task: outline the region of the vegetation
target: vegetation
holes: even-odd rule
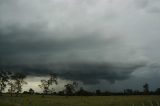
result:
[[[16,92],[17,96],[22,92],[22,88],[24,84],[26,84],[28,83],[24,80],[26,77],[27,76],[22,73],[12,73],[5,70],[5,71],[0,70],[0,95],[1,97],[3,92],[6,88],[8,84],[9,90],[8,88],[8,92],[11,94],[11,97],[14,92],[15,94]]]
[[[67,84],[64,86],[65,88],[64,92],[65,90],[65,94],[70,96],[76,93],[76,88],[78,87],[78,83],[76,82],[71,83],[73,84]]]
[[[146,94],[150,93],[149,92],[149,85],[147,83],[143,85],[145,95]]]
[[[5,89],[7,85],[8,79],[9,81],[8,72],[2,71],[0,71],[0,95],[2,95],[2,93]]]
[[[43,98],[45,94],[46,95],[52,95],[69,96],[97,96],[120,95],[160,95],[160,88],[158,88],[154,91],[150,91],[149,89],[149,85],[150,84],[146,83],[141,87],[143,87],[143,91],[134,90],[130,89],[126,89],[122,92],[108,92],[110,91],[101,92],[100,90],[96,90],[96,92],[91,92],[83,89],[83,87],[78,88],[78,83],[74,81],[73,83],[69,83],[65,85],[64,84],[65,89],[61,91],[57,92],[56,93],[53,86],[52,86],[53,84],[57,85],[58,84],[57,80],[57,76],[55,73],[51,73],[49,79],[47,80],[41,80],[41,84],[37,86],[39,86],[41,88],[43,93],[41,94]],[[3,92],[7,87],[8,85],[8,92],[6,92],[12,96],[13,96],[13,94],[17,96],[20,94],[22,94],[22,90],[24,84],[27,84],[26,80],[25,82],[26,75],[22,73],[13,73],[6,71],[0,70],[0,96],[2,96]],[[31,88],[30,87],[29,91],[24,91],[23,93],[25,94],[29,94],[34,95],[35,93],[35,91]],[[38,94],[37,92],[36,94]]]
[[[160,96],[66,96],[47,96],[44,98],[43,98],[40,96],[34,96],[26,95],[22,97],[24,98],[18,97],[12,97],[8,96],[0,97],[0,106],[160,106],[158,105],[160,102]]]
[[[12,80],[13,78],[15,89],[17,96],[22,92],[22,87],[25,83],[26,84],[28,83],[24,80],[26,77],[27,76],[21,73],[15,73],[12,77],[11,75]]]
[[[43,90],[43,92],[42,96],[45,97],[43,96],[51,93],[55,90],[54,89],[52,86],[54,84],[58,85],[56,84],[58,84],[57,79],[57,77],[55,73],[51,73],[53,74],[50,74],[50,78],[47,80],[43,80],[45,79],[41,80],[41,85],[38,86]]]
[[[158,88],[154,91],[150,91],[149,88],[149,84],[145,83],[142,87],[143,87],[143,91],[134,90],[130,89],[126,89],[122,92],[111,92],[107,91],[103,92],[100,90],[96,90],[96,92],[91,92],[84,89],[82,87],[78,88],[78,84],[77,82],[69,83],[65,85],[64,84],[65,89],[61,91],[57,92],[54,91],[53,84],[57,85],[58,84],[57,79],[57,75],[54,73],[50,74],[50,76],[48,80],[44,80],[44,79],[40,81],[42,83],[38,86],[42,89],[43,93],[41,94],[36,92],[31,88],[27,91],[22,92],[23,85],[28,83],[25,80],[26,76],[22,73],[12,73],[4,71],[0,71],[0,106],[160,106],[160,88]],[[8,85],[8,92],[3,92],[7,87]],[[21,94],[21,98],[17,96]],[[45,94],[45,98],[40,98],[42,97],[40,96],[44,97]]]

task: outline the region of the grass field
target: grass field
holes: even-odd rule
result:
[[[160,96],[85,96],[87,97],[81,96],[66,97],[64,96],[47,96],[43,98],[40,96],[31,96],[15,97],[4,96],[0,97],[0,106],[159,106],[160,102]]]

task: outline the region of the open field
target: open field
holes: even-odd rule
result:
[[[43,98],[40,96],[30,96],[16,97],[2,96],[4,97],[0,97],[0,106],[160,106],[160,96],[74,96],[70,97],[60,96],[47,96]]]

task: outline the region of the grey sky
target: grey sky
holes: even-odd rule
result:
[[[139,89],[143,83],[148,82],[151,84],[153,89],[159,87],[158,83],[160,72],[160,61],[159,56],[160,52],[159,48],[160,32],[160,0],[98,0],[35,0],[30,1],[26,0],[0,0],[0,66],[20,71],[24,71],[34,75],[42,75],[42,76],[51,71],[57,72],[62,79],[71,80],[77,80],[89,86],[98,86],[105,82],[106,86],[102,86],[107,89],[107,83],[111,86],[111,85],[116,87],[121,85],[121,87],[119,88],[130,87]],[[141,80],[141,84],[133,84],[133,82],[137,82],[137,80]],[[133,85],[129,84],[132,82]]]

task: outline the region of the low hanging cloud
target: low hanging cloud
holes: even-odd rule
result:
[[[81,29],[80,30],[82,31],[75,31],[71,33],[69,32],[66,33],[64,32],[47,33],[42,31],[36,27],[29,26],[24,29],[20,28],[15,25],[14,24],[14,28],[12,27],[8,27],[4,29],[0,29],[0,43],[1,51],[0,49],[1,54],[0,59],[1,57],[1,63],[16,64],[23,64],[21,63],[28,64],[41,64],[41,63],[45,64],[60,61],[60,62],[67,61],[88,61],[93,59],[93,61],[101,61],[102,58],[106,50],[111,47],[116,49],[117,48],[118,49],[117,45],[121,45],[121,40],[120,38],[115,36],[107,38],[103,37],[99,32],[86,32],[85,30]],[[75,34],[75,37],[68,36],[68,38],[59,38],[60,35],[64,36],[66,34],[72,34],[72,36]],[[112,52],[111,50],[107,53]],[[97,58],[100,57],[100,59]],[[93,56],[96,55],[98,56]]]
[[[31,76],[45,76],[52,72],[57,73],[59,77],[63,79],[79,81],[85,84],[99,84],[101,80],[106,80],[113,84],[116,80],[120,81],[129,79],[133,71],[142,67],[145,67],[146,65],[145,61],[141,60],[140,61],[135,59],[130,58],[132,60],[122,61],[123,58],[129,58],[128,51],[129,53],[131,48],[125,48],[125,50],[122,49],[121,46],[128,47],[122,42],[123,40],[114,33],[107,33],[111,35],[105,38],[99,31],[95,32],[87,32],[81,29],[81,32],[76,31],[71,33],[77,35],[76,37],[71,37],[63,39],[56,36],[65,34],[61,32],[55,33],[58,35],[49,36],[51,35],[45,35],[48,37],[38,36],[40,35],[44,35],[47,33],[41,30],[34,26],[23,28],[17,27],[19,26],[14,25],[14,28],[10,27],[6,28],[8,30],[1,30],[0,38],[1,46],[1,57],[0,55],[1,61],[1,69],[5,68],[4,69],[15,72],[23,72]],[[123,53],[127,55],[123,57]],[[120,62],[116,59],[120,58]],[[114,59],[117,55],[119,57]],[[110,59],[108,62],[106,58]],[[120,63],[114,63],[115,61]]]
[[[63,70],[63,73],[60,73],[60,76],[63,78],[73,80],[80,81],[84,83],[85,84],[96,84],[100,83],[101,80],[105,80],[111,82],[109,83],[113,83],[118,80],[124,80],[129,79],[133,71],[135,71],[135,70],[143,67],[147,65],[145,63],[135,64],[124,64],[126,65],[121,64],[117,64],[101,63],[97,64],[93,63],[94,64],[89,63],[87,64],[83,63],[81,64],[75,64],[65,65],[60,68],[60,70]]]
[[[79,81],[85,84],[99,84],[101,80],[105,80],[111,83],[113,83],[116,81],[125,80],[129,79],[132,73],[133,72],[137,69],[145,67],[148,64],[144,63],[127,64],[113,63],[94,63],[88,62],[90,63],[63,63],[41,66],[43,65],[31,66],[19,65],[5,66],[1,66],[1,69],[5,69],[9,71],[18,72],[22,72],[27,74],[30,76],[46,76],[51,73],[53,72],[57,74],[59,78],[64,79],[76,81]]]
[[[160,52],[157,45],[159,45],[160,23],[159,19],[160,17],[159,7],[160,3],[159,0],[129,0],[125,1],[113,0],[79,0],[38,0],[29,1],[27,0],[18,0],[14,1],[8,0],[0,0],[0,65],[1,69],[7,69],[13,71],[22,71],[31,75],[46,75],[51,72],[56,72],[61,78],[65,79],[81,81],[85,84],[97,84],[102,80],[106,80],[110,82],[129,80],[133,73],[140,73],[143,66],[148,71],[153,69],[148,67],[148,65],[153,63],[160,64],[159,55]],[[133,74],[137,76],[139,75]]]

